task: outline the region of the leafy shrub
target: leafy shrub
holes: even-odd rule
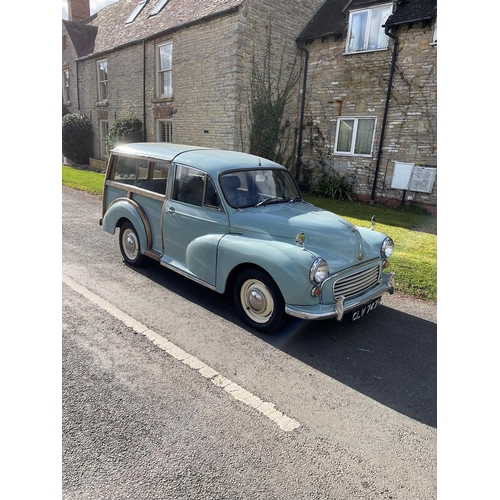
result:
[[[93,154],[93,134],[92,125],[89,119],[83,113],[71,113],[66,115],[62,119],[62,154],[76,164],[88,165],[89,159]]]
[[[272,35],[270,30],[267,37],[266,49],[262,55],[261,65],[259,65],[254,54],[252,66],[248,113],[249,113],[249,153],[277,162],[289,168],[293,162],[295,137],[289,120],[285,120],[285,112],[287,105],[295,94],[295,87],[300,75],[300,69],[297,65],[297,57],[289,70],[285,66],[285,45],[279,62],[272,59]]]
[[[327,177],[321,178],[311,192],[318,196],[340,200],[346,200],[353,201],[353,191],[352,187],[346,179],[347,178],[341,176],[334,172]]]
[[[142,123],[139,119],[132,117],[117,119],[109,129],[106,141],[106,145],[107,151],[111,151],[116,145],[134,142],[143,142]]]

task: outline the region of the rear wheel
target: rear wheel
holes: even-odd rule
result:
[[[137,267],[141,266],[143,262],[144,256],[141,252],[140,241],[136,230],[132,223],[127,221],[122,224],[120,229],[119,242],[122,255],[127,264]]]
[[[271,277],[264,272],[257,269],[246,269],[236,278],[233,293],[236,309],[241,318],[250,326],[256,330],[268,333],[274,332],[283,326],[286,320],[286,314],[284,310],[284,301],[279,289]]]

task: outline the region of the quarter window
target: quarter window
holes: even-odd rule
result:
[[[172,41],[164,44],[157,46],[157,97],[172,97]]]
[[[349,25],[346,52],[350,53],[362,51],[387,49],[388,45],[388,38],[383,27],[382,27],[392,12],[392,4],[373,8],[350,12],[349,21]]]
[[[69,69],[64,69],[62,73],[62,77],[63,97],[63,103],[68,104],[70,103],[69,83],[70,83]]]
[[[336,154],[369,156],[372,152],[376,120],[375,118],[339,118],[337,124],[335,150]]]
[[[97,62],[98,84],[98,96],[99,102],[108,102],[108,79],[107,60],[102,60]]]

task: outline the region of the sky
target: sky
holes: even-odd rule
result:
[[[90,0],[90,14],[92,15],[96,12],[108,5],[117,1],[118,0]],[[67,0],[62,0],[62,18],[68,20],[68,15]]]

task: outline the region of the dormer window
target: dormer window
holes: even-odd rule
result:
[[[140,1],[125,22],[125,24],[128,24],[133,22],[142,10],[148,0],[142,0],[144,1]]]
[[[348,31],[346,52],[351,53],[363,51],[380,50],[388,48],[388,37],[385,33],[383,26],[388,18],[392,13],[393,8],[392,3],[367,9],[352,11],[349,16],[349,31]]]

